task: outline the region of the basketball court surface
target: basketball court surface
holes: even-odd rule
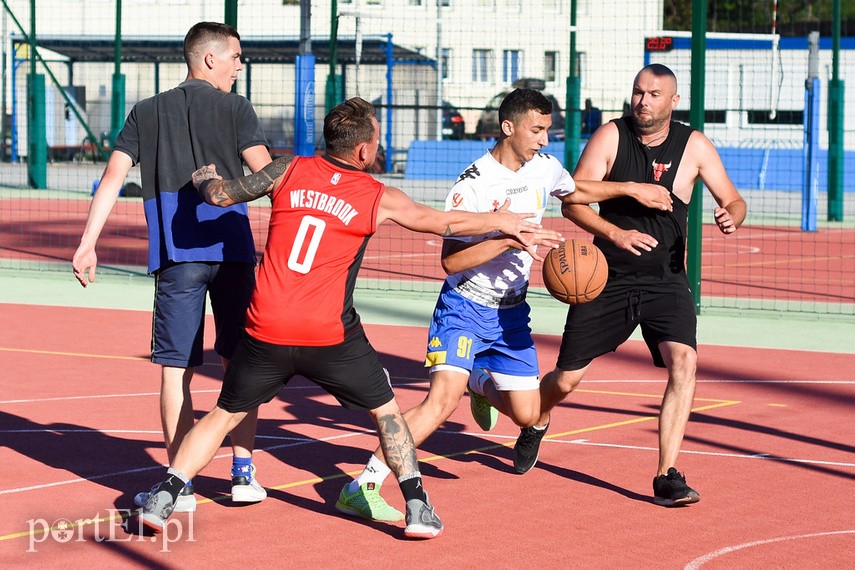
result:
[[[4,393],[0,400],[0,492],[4,515],[0,524],[0,558],[5,566],[199,568],[228,564],[251,566],[274,563],[293,568],[516,568],[521,567],[566,568],[839,568],[852,566],[855,541],[855,431],[851,418],[855,397],[855,328],[850,322],[716,315],[700,316],[698,388],[678,467],[701,496],[699,504],[670,510],[653,505],[651,483],[657,463],[657,415],[665,383],[663,371],[653,368],[642,341],[634,340],[595,363],[577,391],[555,410],[536,468],[522,476],[513,473],[513,446],[519,429],[503,416],[492,432],[481,432],[469,413],[468,399],[418,451],[425,485],[446,527],[440,538],[421,542],[404,539],[403,524],[374,523],[343,516],[333,508],[341,486],[357,474],[378,442],[366,414],[342,409],[327,393],[298,378],[260,410],[255,464],[270,497],[258,505],[234,506],[229,499],[230,450],[227,445],[194,481],[199,501],[197,512],[174,514],[164,535],[153,537],[134,532],[132,496],[162,479],[165,460],[158,413],[159,369],[147,361],[152,283],[103,279],[84,291],[68,273],[67,277],[0,277],[5,300],[0,306],[6,325],[0,335]],[[428,387],[422,362],[432,301],[361,294],[355,300],[371,340],[389,371],[402,409],[419,403]],[[549,299],[534,306],[533,321],[542,373],[552,368],[557,353],[566,306]],[[205,364],[198,371],[192,387],[197,418],[215,404],[222,373],[208,337]],[[403,502],[394,480],[388,480],[381,494],[400,510]]]

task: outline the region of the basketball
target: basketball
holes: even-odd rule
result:
[[[572,239],[564,242],[557,248],[551,250],[544,260],[542,269],[545,288],[559,301],[569,304],[582,304],[590,301],[597,297],[605,287],[608,276],[608,265],[602,252],[592,243],[580,240]]]

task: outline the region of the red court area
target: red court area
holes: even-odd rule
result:
[[[824,568],[851,567],[855,539],[855,431],[851,418],[855,397],[855,355],[710,346],[700,346],[699,384],[679,466],[703,500],[687,508],[665,509],[651,503],[651,482],[657,462],[657,416],[664,384],[663,372],[652,367],[643,345],[634,341],[596,362],[578,390],[556,409],[536,467],[522,477],[512,472],[512,446],[519,430],[503,416],[494,431],[483,433],[470,417],[467,400],[418,451],[425,485],[446,527],[442,537],[418,543],[403,538],[403,524],[372,523],[342,516],[333,508],[341,486],[359,471],[378,442],[366,414],[340,408],[332,398],[304,379],[296,379],[260,411],[255,461],[270,498],[257,505],[235,507],[228,498],[230,451],[226,446],[194,481],[200,501],[197,512],[175,514],[162,537],[139,536],[132,522],[124,527],[134,493],[148,488],[163,476],[165,459],[158,413],[159,369],[147,361],[151,316],[146,312],[2,304],[0,356],[5,388],[0,399],[0,502],[0,559],[5,567],[88,567],[207,568],[229,564],[248,568],[271,563],[290,568]],[[426,332],[422,327],[369,326],[368,335],[390,372],[397,397],[405,409],[421,401],[428,389],[422,362]],[[214,405],[222,378],[216,357],[210,350],[192,385],[195,409],[199,416]],[[557,354],[558,337],[536,336],[543,370],[549,369]],[[390,479],[381,492],[397,508],[404,506],[396,484]]]
[[[852,291],[855,276],[854,229],[822,229],[817,232],[803,232],[796,228],[745,225],[734,235],[725,237],[713,225],[704,225],[702,241],[702,289],[703,296],[850,304],[855,300]],[[0,257],[7,259],[67,264],[73,255],[84,227],[89,205],[87,200],[0,198]],[[363,281],[375,279],[417,283],[427,281],[438,283],[445,277],[439,264],[440,238],[417,234],[392,223],[384,223],[369,243],[360,277]],[[98,242],[99,263],[105,267],[145,267],[147,263],[147,238],[141,202],[125,200],[118,202]],[[260,253],[266,240],[270,208],[251,206],[250,216]],[[546,218],[543,225],[560,231],[568,238],[591,240],[589,235],[562,218]],[[536,263],[531,285],[541,287],[540,265]]]

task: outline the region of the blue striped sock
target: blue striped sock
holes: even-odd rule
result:
[[[235,456],[233,458],[231,474],[232,477],[243,476],[249,478],[251,474],[252,457],[239,457]]]

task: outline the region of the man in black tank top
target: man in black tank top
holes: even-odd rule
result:
[[[688,486],[675,465],[690,414],[696,383],[696,312],[685,270],[685,255],[688,209],[695,181],[700,177],[719,205],[714,212],[715,223],[725,235],[733,233],[745,219],[746,205],[728,176],[714,146],[704,134],[671,120],[671,116],[679,101],[676,78],[669,68],[655,63],[642,69],[634,80],[631,107],[632,114],[612,121],[596,131],[586,146],[574,173],[574,179],[647,182],[665,186],[673,197],[673,211],[654,210],[620,197],[601,202],[599,215],[589,207],[574,205],[563,208],[564,216],[595,236],[594,242],[603,252],[609,264],[609,280],[603,292],[593,301],[569,309],[556,369],[544,376],[541,385],[541,416],[536,426],[547,426],[551,409],[576,388],[594,358],[618,349],[639,325],[656,366],[668,368],[668,382],[660,411],[659,462],[653,483],[655,504],[673,506],[698,502],[699,494]]]

